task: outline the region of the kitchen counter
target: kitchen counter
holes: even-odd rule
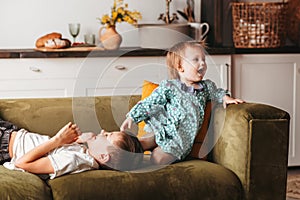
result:
[[[84,51],[86,50],[80,51],[72,51],[69,49],[65,49],[64,51],[50,52],[46,52],[40,51],[33,49],[0,49],[0,58],[49,58],[72,57],[104,57],[127,56],[166,56],[166,50],[162,49],[148,49],[137,47],[123,47],[117,50],[100,50]],[[207,50],[208,54],[213,55],[219,55],[242,54],[256,54],[277,53],[300,53],[300,47],[288,47],[268,49],[238,49],[227,47],[208,47]]]
[[[100,50],[98,49],[90,51],[83,50],[81,51],[74,51],[71,49],[65,49],[63,52],[61,49],[58,51],[51,51],[49,52],[39,51],[35,49],[0,49],[0,58],[48,58],[71,57],[104,57],[127,56],[166,56],[166,50],[162,49],[148,49],[137,47],[123,47],[117,50]],[[233,48],[208,48],[208,53],[213,55],[222,54],[230,54],[234,53]]]
[[[300,47],[292,46],[285,46],[287,47],[277,48],[255,48],[247,49],[249,48],[241,49],[234,49],[235,54],[272,54],[287,54],[300,53]]]

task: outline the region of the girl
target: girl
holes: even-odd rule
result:
[[[168,164],[178,160],[182,160],[188,155],[192,148],[195,137],[203,122],[205,106],[208,101],[215,101],[223,104],[225,109],[227,104],[234,104],[243,103],[243,100],[231,98],[226,90],[216,87],[215,83],[210,80],[203,80],[207,67],[205,60],[205,51],[201,44],[194,42],[184,42],[176,45],[170,49],[167,55],[167,64],[169,68],[169,75],[171,79],[162,81],[149,97],[141,101],[133,107],[127,115],[127,119],[121,124],[120,130],[130,129],[133,122],[138,124],[141,120],[146,122],[145,131],[152,133],[152,137],[142,138],[140,140],[145,151],[153,149],[151,156],[151,161],[155,164]]]

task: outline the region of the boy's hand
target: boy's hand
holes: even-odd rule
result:
[[[33,173],[41,174],[45,174],[54,173],[54,169],[49,158],[45,155],[54,149],[61,146],[65,144],[68,144],[74,142],[78,137],[78,132],[80,135],[80,131],[76,124],[73,124],[70,122],[62,128],[56,135],[49,140],[37,146],[23,155],[23,156],[17,159],[15,163],[15,166],[23,169],[26,171]]]
[[[227,104],[238,104],[246,102],[245,101],[240,99],[236,99],[228,96],[226,94],[223,98],[223,107],[226,108]]]
[[[131,129],[131,128],[133,121],[129,116],[127,119],[125,119],[120,128],[120,131],[125,131],[127,129]]]
[[[82,133],[80,131],[76,124],[73,124],[70,122],[64,126],[53,138],[57,142],[58,146],[71,143],[77,140],[78,139],[78,135]]]

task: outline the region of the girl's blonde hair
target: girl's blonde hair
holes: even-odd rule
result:
[[[190,47],[192,48],[196,48],[194,47],[200,48],[203,52],[204,54],[205,50],[205,46],[206,47],[204,43],[195,42],[191,41],[186,41],[188,42],[182,42],[178,43],[169,49],[166,57],[166,61],[168,68],[168,73],[169,79],[178,79],[180,78],[177,70],[181,65],[182,59],[184,59],[184,55],[186,48]]]

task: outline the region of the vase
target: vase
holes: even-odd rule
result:
[[[104,26],[100,28],[99,33],[99,39],[105,49],[110,50],[114,50],[119,48],[122,41],[122,37],[116,30],[115,26],[106,27]]]

